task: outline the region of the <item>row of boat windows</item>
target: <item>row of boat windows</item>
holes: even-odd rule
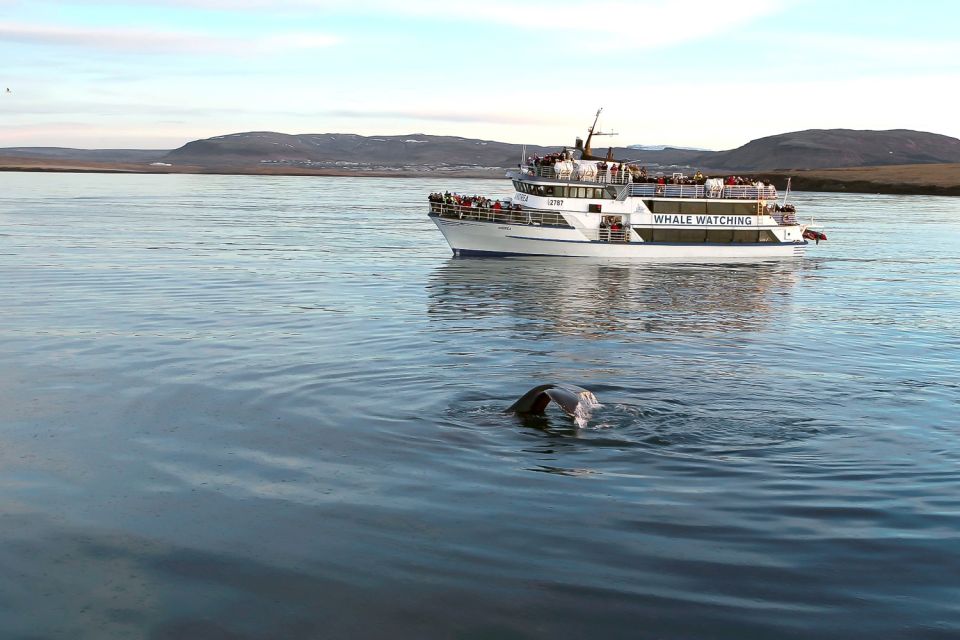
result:
[[[659,214],[690,214],[713,215],[759,215],[763,213],[762,204],[755,202],[724,202],[690,201],[677,200],[673,201],[655,200],[643,200],[652,213]]]
[[[613,199],[617,196],[614,188],[583,187],[577,186],[553,185],[538,185],[514,180],[513,183],[516,190],[520,192],[543,197],[568,198]]]
[[[779,238],[770,229],[683,229],[661,228],[649,228],[633,227],[645,242],[658,243],[719,243],[723,244],[780,242]]]

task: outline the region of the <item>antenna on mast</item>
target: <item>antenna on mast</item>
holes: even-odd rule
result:
[[[596,130],[598,119],[603,109],[601,106],[596,113],[594,122],[588,129],[588,136],[583,148],[582,157],[585,159],[589,159],[592,154],[591,144],[593,136],[610,136],[619,135],[615,132],[604,132]]]

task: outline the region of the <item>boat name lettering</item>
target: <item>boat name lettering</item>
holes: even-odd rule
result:
[[[548,199],[547,204],[549,206],[563,206],[563,202],[565,202],[561,199]]]
[[[508,231],[512,230],[512,227],[510,226],[498,226],[498,230],[504,230]]]
[[[527,194],[519,193],[519,192],[515,194],[514,198],[515,200],[524,201],[524,202],[528,201],[529,197]]]
[[[753,216],[697,215],[655,214],[653,215],[653,220],[655,224],[687,225],[722,225],[753,226]]]

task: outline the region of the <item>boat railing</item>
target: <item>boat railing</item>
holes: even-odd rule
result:
[[[770,212],[769,215],[776,221],[778,225],[785,226],[797,225],[796,215],[795,213],[785,212]]]
[[[614,172],[609,169],[583,172],[574,165],[570,170],[564,168],[559,171],[550,165],[531,165],[524,168],[527,176],[581,183],[629,185],[630,196],[677,198],[709,198],[726,199],[777,200],[777,191],[774,186],[738,185],[727,185],[709,188],[702,184],[659,184],[655,182],[636,182],[629,172],[625,170]]]
[[[581,229],[581,231],[588,239],[603,242],[629,242],[629,229],[625,228],[620,229],[601,228],[597,229],[585,230]]]
[[[476,206],[430,202],[430,212],[442,218],[524,225],[541,226],[569,227],[571,226],[561,214],[555,211],[547,211],[531,209],[513,209]]]
[[[625,170],[613,172],[611,169],[582,172],[575,166],[570,170],[563,169],[558,172],[552,165],[531,165],[525,168],[527,175],[549,179],[576,182],[586,182],[594,184],[629,184],[629,172]]]
[[[764,200],[774,200],[778,197],[775,186],[736,185],[708,188],[704,185],[641,183],[634,183],[629,186],[631,196],[663,198],[700,198],[729,199]]]

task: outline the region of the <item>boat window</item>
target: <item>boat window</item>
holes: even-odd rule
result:
[[[691,202],[683,201],[679,203],[681,214],[707,214],[706,202]]]
[[[681,211],[681,201],[648,201],[648,206],[652,213],[663,214],[679,214]]]
[[[545,187],[542,185],[537,185],[537,195],[542,196],[546,195],[545,194]]]
[[[733,242],[733,234],[734,230],[731,228],[715,228],[707,230],[707,242],[714,243],[729,243]]]
[[[671,243],[680,242],[680,234],[678,229],[653,229],[653,242],[662,242]]]
[[[706,229],[677,229],[679,238],[678,242],[689,243],[702,243],[706,241]]]
[[[710,215],[756,215],[758,211],[757,202],[743,202],[733,203],[723,202],[719,203],[715,202],[706,203],[706,213]]]
[[[544,195],[549,196],[553,196],[554,194],[554,187],[549,185],[540,188],[544,190]]]
[[[703,229],[634,227],[635,232],[646,242],[659,243],[701,243],[705,242],[719,244],[749,244],[761,242],[776,242],[780,241],[772,230],[720,228]]]

